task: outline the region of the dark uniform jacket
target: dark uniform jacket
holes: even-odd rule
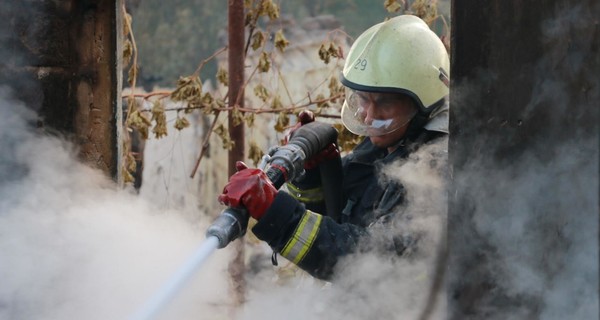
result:
[[[406,157],[420,146],[445,134],[438,132],[423,130],[413,142],[402,145],[390,154],[384,149],[376,147],[367,138],[342,160],[344,176],[341,184],[344,207],[337,221],[329,216],[317,213],[314,208],[323,208],[317,203],[311,203],[294,192],[288,193],[279,191],[272,205],[252,229],[253,233],[260,239],[267,242],[274,250],[312,275],[321,279],[330,279],[337,261],[341,257],[359,250],[359,242],[361,248],[366,249],[363,244],[369,242],[369,226],[377,221],[385,220],[392,213],[394,208],[403,202],[405,193],[404,188],[396,182],[390,181],[382,183],[379,178],[379,170],[385,165],[402,158]],[[399,242],[388,245],[400,255],[404,250],[405,244]],[[314,194],[320,189],[316,189],[306,194]]]

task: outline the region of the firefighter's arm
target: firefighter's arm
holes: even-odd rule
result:
[[[279,192],[270,206],[262,217],[252,229],[253,233],[260,239],[265,241],[277,252],[288,260],[294,263],[317,278],[330,279],[339,257],[354,251],[360,237],[366,233],[363,228],[349,224],[339,224],[329,217],[307,210],[304,205],[285,192]]]
[[[303,204],[286,193],[277,191],[263,172],[257,169],[249,169],[242,163],[238,163],[238,172],[232,176],[219,197],[219,201],[226,205],[234,207],[245,207],[253,218],[259,220],[252,230],[258,238],[265,241],[277,252],[314,276],[323,279],[329,278],[339,257],[355,250],[361,232],[358,227],[347,224],[340,225],[330,218],[306,209]]]

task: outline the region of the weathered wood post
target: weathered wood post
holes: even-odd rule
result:
[[[81,159],[86,163],[103,171],[115,179],[119,178],[120,161],[121,79],[122,0],[90,0],[86,1],[64,0],[59,1],[41,0],[3,1],[0,5],[0,22],[1,26],[0,49],[0,84],[11,87],[15,97],[25,102],[27,106],[38,112],[38,126],[50,131],[57,131],[71,140],[79,147]]]

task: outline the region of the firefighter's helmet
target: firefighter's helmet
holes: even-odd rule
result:
[[[343,69],[341,82],[347,87],[346,98],[342,110],[342,121],[351,132],[361,135],[374,135],[368,133],[378,131],[380,135],[395,130],[406,124],[397,121],[391,122],[384,119],[367,124],[360,110],[361,106],[355,102],[361,100],[354,97],[357,92],[389,93],[402,93],[412,98],[420,114],[427,115],[444,104],[445,99],[449,92],[449,59],[447,51],[441,40],[427,25],[424,21],[414,15],[401,15],[373,26],[360,35],[353,44],[349,52]]]

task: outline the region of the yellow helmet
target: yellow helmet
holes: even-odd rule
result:
[[[353,44],[349,52],[343,69],[341,82],[348,88],[345,101],[342,110],[342,121],[349,130],[357,134],[365,135],[365,125],[358,115],[358,106],[352,105],[354,91],[361,91],[383,93],[402,93],[412,98],[422,115],[427,115],[444,104],[445,98],[449,92],[449,59],[447,51],[441,40],[427,25],[424,21],[414,15],[401,15],[373,26],[360,35]],[[388,132],[397,129],[389,127]]]

